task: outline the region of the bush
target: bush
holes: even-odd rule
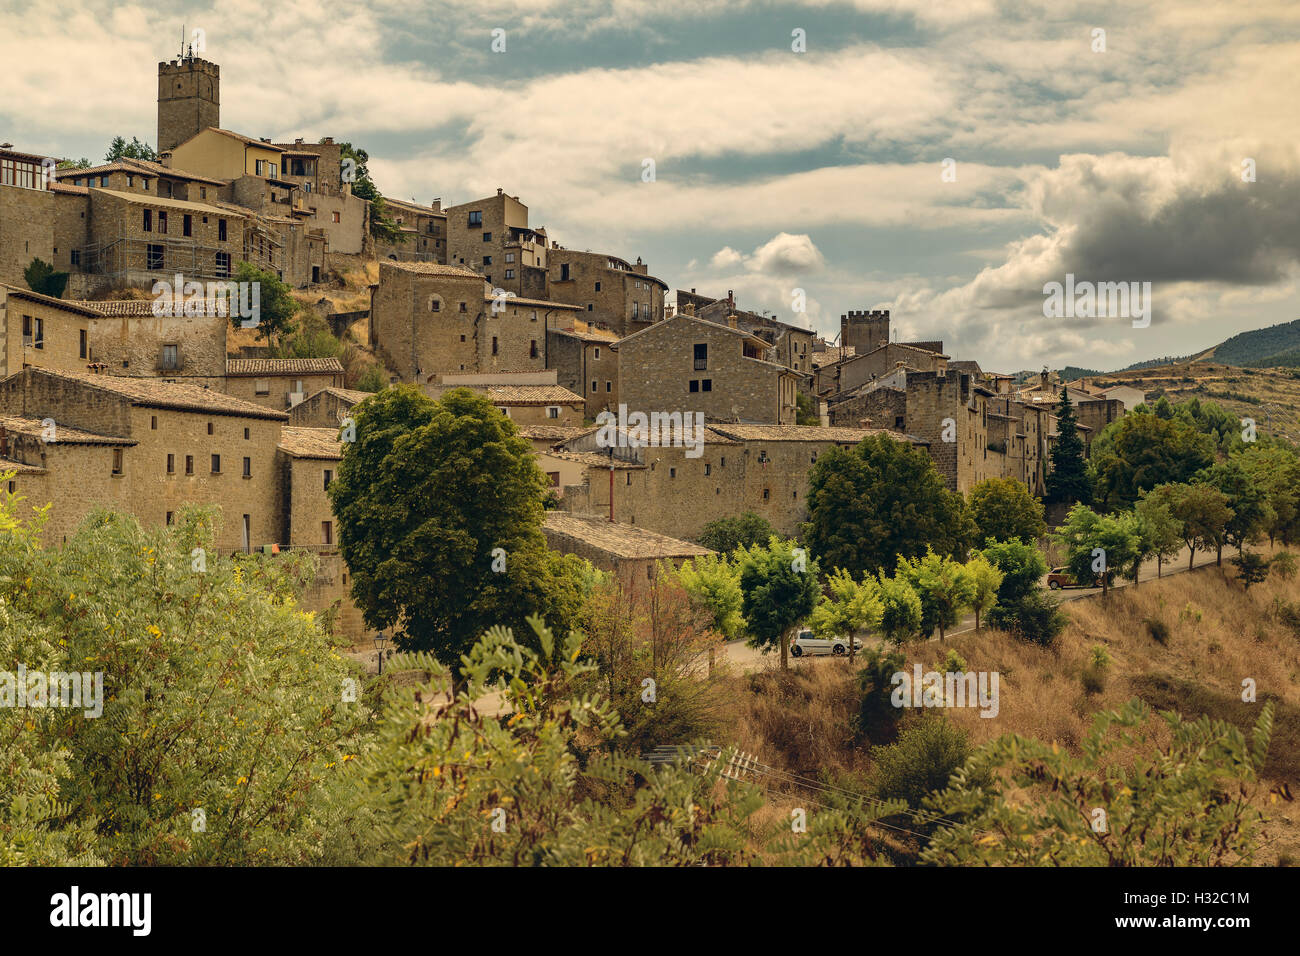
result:
[[[1098,694],[1104,690],[1106,681],[1106,674],[1112,660],[1102,645],[1094,645],[1091,650],[1088,664],[1082,674],[1082,682],[1085,692],[1089,694]]]
[[[1046,647],[1052,645],[1068,624],[1068,617],[1060,608],[1058,603],[1039,591],[1031,591],[1013,603],[996,605],[989,615],[990,626],[1007,631],[1020,639]]]
[[[1150,637],[1162,646],[1167,646],[1171,636],[1171,630],[1168,624],[1162,620],[1154,618],[1146,618],[1143,622]]]
[[[354,386],[357,391],[377,392],[384,388],[388,383],[384,374],[378,365],[371,364],[365,369],[358,378]]]
[[[963,673],[967,671],[968,667],[967,663],[955,649],[949,649],[945,658],[939,668],[939,672],[944,673]]]
[[[858,683],[861,699],[857,730],[864,736],[869,736],[874,728],[887,723],[889,732],[900,715],[899,709],[893,706],[891,699],[893,688],[892,676],[903,670],[906,662],[904,654],[897,650],[886,652],[880,646],[865,650],[862,658],[864,666],[859,672]]]
[[[1231,559],[1232,564],[1238,568],[1238,578],[1242,583],[1245,590],[1258,583],[1262,583],[1267,577],[1269,572],[1269,562],[1255,552],[1243,552],[1236,557]]]
[[[971,750],[966,733],[939,714],[930,714],[909,720],[904,724],[898,740],[894,744],[872,748],[871,755],[874,765],[874,791],[879,798],[905,800],[911,807],[917,807],[931,792],[945,788],[952,773],[965,762]]]
[[[1295,556],[1288,551],[1281,551],[1274,555],[1269,564],[1270,574],[1275,575],[1280,579],[1288,582],[1294,579],[1297,573],[1297,562]]]
[[[740,547],[766,546],[770,538],[776,534],[775,528],[764,518],[750,510],[738,516],[730,516],[717,519],[706,524],[697,539],[698,543],[721,554],[730,555]]]

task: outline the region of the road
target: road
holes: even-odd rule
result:
[[[720,660],[724,660],[746,673],[779,667],[779,649],[764,654],[761,650],[749,646],[742,640],[726,642],[718,656]],[[1164,562],[1162,576],[1188,572],[1188,548],[1183,548],[1175,557]],[[1063,602],[1094,596],[1101,593],[1101,587],[1063,589],[1053,592]],[[973,631],[975,627],[974,614],[969,614],[956,627],[946,632],[948,638]],[[1139,576],[1139,583],[1158,578],[1156,561],[1145,562]],[[1202,567],[1215,564],[1214,553],[1196,553],[1194,567]],[[829,655],[791,659],[791,665],[817,662],[833,658]],[[1131,586],[1131,581],[1126,580],[1112,585],[1112,591]],[[873,646],[880,641],[869,638],[863,641],[864,646]],[[937,635],[930,640],[938,641]],[[1225,563],[1229,557],[1225,553]]]

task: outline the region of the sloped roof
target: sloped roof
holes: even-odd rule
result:
[[[484,277],[465,267],[438,263],[392,260],[380,260],[381,268],[392,268],[407,272],[424,275],[442,276],[468,278],[476,278],[486,282]]]
[[[54,444],[74,444],[132,446],[138,444],[135,440],[92,432],[66,425],[55,419]],[[4,427],[8,432],[42,438],[46,430],[45,419],[32,416],[17,416],[0,414],[0,427]]]
[[[96,188],[93,194],[110,196],[137,205],[158,206],[190,212],[214,214],[226,211],[230,214],[250,218],[255,214],[250,210],[224,203],[218,205],[218,201],[199,202],[160,197],[152,194],[136,193],[104,188]]]
[[[293,457],[297,458],[327,460],[341,460],[343,455],[343,446],[337,428],[284,426],[281,431],[281,435],[278,447]]]
[[[455,386],[468,387],[486,394],[490,401],[497,404],[520,405],[546,405],[585,404],[584,398],[559,385],[482,385],[478,386]]]
[[[560,442],[583,435],[595,430],[595,426],[538,425],[537,425],[524,425],[519,427],[519,432],[522,437],[532,440],[540,440]]]
[[[856,428],[840,426],[793,425],[742,425],[716,424],[709,427],[723,434],[740,441],[807,442],[849,442],[856,443],[872,434],[884,434],[894,439],[916,444],[922,440],[889,429],[875,428]]]
[[[286,358],[270,359],[261,359],[228,359],[226,375],[234,377],[269,375],[343,374],[344,370],[338,358]]]
[[[278,411],[213,390],[190,384],[170,383],[155,379],[119,377],[110,375],[37,368],[29,368],[15,374],[47,375],[78,382],[86,386],[117,394],[135,406],[169,409],[202,413],[288,421],[287,413]]]
[[[589,517],[556,511],[548,511],[545,516],[544,530],[549,533],[571,537],[616,558],[635,559],[686,558],[714,554],[711,550],[696,544],[667,536],[638,527],[593,516]]]

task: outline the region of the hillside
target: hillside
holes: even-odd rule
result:
[[[1290,322],[1238,334],[1228,339],[1210,351],[1205,357],[1225,364],[1246,367],[1263,367],[1294,366],[1300,363],[1300,319]]]

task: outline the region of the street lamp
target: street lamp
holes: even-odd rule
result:
[[[374,643],[378,653],[378,674],[382,676],[383,652],[386,641],[386,637],[383,631],[379,631],[374,638]]]

